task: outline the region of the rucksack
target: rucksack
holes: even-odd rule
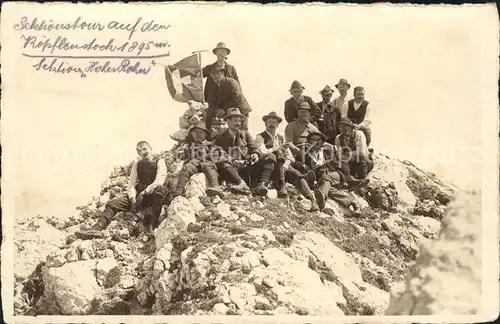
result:
[[[375,186],[368,186],[365,190],[365,198],[372,207],[386,209],[384,210],[390,211],[394,210],[397,205],[398,193],[393,182],[387,184]]]

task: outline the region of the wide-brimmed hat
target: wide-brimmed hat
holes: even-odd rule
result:
[[[328,85],[326,85],[319,93],[323,95],[324,94],[329,94],[334,92],[334,90]]]
[[[229,108],[225,116],[224,115],[224,120],[226,120],[232,117],[238,116],[239,117],[245,118],[245,117],[240,111],[238,108]]]
[[[277,115],[278,114],[274,111],[273,111],[268,114],[262,117],[262,120],[265,122],[269,119],[273,118],[279,121],[277,122],[280,123],[281,123],[283,119]]]
[[[316,135],[320,136],[323,142],[325,142],[327,138],[324,134],[318,131],[314,131],[310,133],[309,133],[306,138],[306,139],[309,143],[311,137],[315,135]]]
[[[340,85],[344,84],[348,86],[349,89],[351,86],[347,80],[342,78],[341,78],[337,84],[335,86],[338,90],[339,86]]]
[[[191,126],[190,130],[189,128],[189,133],[196,129],[200,129],[206,132],[208,136],[209,132],[210,133],[206,126],[205,122],[201,121],[198,122]]]
[[[343,117],[343,119],[342,117],[338,123],[340,126],[341,124],[349,126],[354,128],[355,126],[352,122],[348,117]]]
[[[310,112],[311,108],[309,103],[304,101],[303,103],[302,101],[297,109],[297,111],[301,109],[304,110],[309,110]]]
[[[306,88],[304,87],[303,87],[299,81],[296,80],[292,82],[291,86],[289,91],[296,90],[302,90]]]
[[[224,42],[219,42],[213,50],[214,55],[216,51],[216,50],[220,49],[224,49],[226,50],[228,55],[230,54],[231,50],[227,47],[226,46]]]

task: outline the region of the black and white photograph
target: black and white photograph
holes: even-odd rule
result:
[[[3,321],[10,323],[363,323],[487,322],[496,319],[500,308],[498,219],[499,175],[499,24],[496,4],[454,5],[285,3],[266,4],[210,2],[148,3],[64,3],[4,2],[1,15],[2,275]]]

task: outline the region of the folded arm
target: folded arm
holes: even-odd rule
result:
[[[163,185],[166,179],[167,173],[167,169],[165,161],[162,159],[160,159],[157,164],[157,173],[154,182],[149,185],[144,191],[148,194],[152,193],[155,188],[160,185]]]

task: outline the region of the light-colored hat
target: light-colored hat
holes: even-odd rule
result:
[[[351,86],[347,80],[342,78],[341,78],[337,84],[335,86],[338,90],[339,86],[340,85],[344,84],[348,86],[349,89]]]
[[[322,89],[319,93],[323,95],[324,94],[330,94],[334,92],[334,90],[328,85],[326,85],[325,88]]]
[[[296,109],[299,110],[301,109],[305,110],[309,110],[310,112],[311,108],[308,102],[301,102],[298,108]]]
[[[224,115],[224,120],[226,120],[232,117],[236,116],[244,118],[246,117],[240,112],[241,111],[237,108],[229,108],[225,116]]]
[[[301,84],[299,81],[296,80],[292,82],[291,86],[289,91],[296,90],[301,90],[305,89]]]
[[[278,116],[276,112],[273,111],[271,112],[267,115],[263,116],[262,119],[265,123],[266,121],[267,120],[273,118],[279,121],[277,122],[280,123],[281,123],[283,119],[282,118]]]
[[[224,42],[219,42],[213,50],[214,55],[218,49],[222,49],[226,50],[228,55],[230,54],[231,50],[227,47],[226,46]]]

